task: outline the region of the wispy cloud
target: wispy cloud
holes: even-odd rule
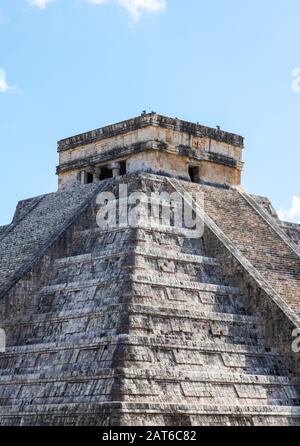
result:
[[[0,69],[0,93],[7,93],[15,90],[15,87],[12,87],[8,85],[6,78],[6,73],[4,69]]]
[[[161,12],[166,9],[166,0],[118,0],[118,3],[129,12],[134,22],[138,22],[140,19],[143,12],[149,12],[154,13]]]
[[[46,9],[47,5],[56,0],[27,0],[30,6],[35,6],[41,9]]]
[[[95,5],[99,5],[107,3],[108,0],[88,0],[88,3],[95,4]]]
[[[300,197],[299,197],[295,195],[292,199],[292,203],[290,208],[286,209],[282,208],[277,211],[278,215],[281,220],[286,221],[297,223],[300,223]]]
[[[96,5],[101,5],[114,2],[118,4],[123,8],[127,10],[131,17],[134,22],[138,22],[144,12],[151,13],[156,13],[161,12],[165,10],[167,6],[166,0],[86,0],[88,3]],[[35,6],[41,9],[45,9],[49,3],[56,1],[54,0],[27,0],[27,3],[31,6]]]

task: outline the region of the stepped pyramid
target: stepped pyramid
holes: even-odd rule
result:
[[[23,201],[18,204],[12,223],[0,228],[0,326],[6,332],[6,350],[0,354],[0,426],[69,425],[117,426],[122,425],[192,426],[237,425],[300,425],[300,355],[292,347],[296,329],[300,329],[300,226],[280,221],[267,198],[249,195],[241,187],[243,137],[152,113],[117,124],[59,141],[58,192]],[[99,225],[98,218],[104,205],[98,201],[101,194],[113,194],[115,199],[110,206],[121,207],[120,185],[126,185],[129,194],[174,193],[183,199],[204,224],[204,231],[197,237],[187,236],[186,229],[174,225],[147,225],[142,218],[136,225]],[[194,198],[198,192],[205,199],[200,203]]]

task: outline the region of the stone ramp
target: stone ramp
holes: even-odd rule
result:
[[[99,185],[91,184],[93,185],[80,186],[70,190],[49,194],[30,200],[23,206],[18,206],[14,221],[2,231],[0,239],[0,296],[7,292],[12,285],[19,279],[49,246],[56,240],[57,236],[65,230],[74,218],[82,211],[82,207],[93,197],[99,188]]]
[[[273,218],[273,225],[270,224],[246,198],[243,194],[236,190],[182,183],[187,191],[199,190],[205,194],[205,211],[236,247],[286,303],[295,312],[300,313],[300,257],[297,252],[298,248],[290,240],[286,240],[279,234],[281,227],[276,228],[276,223]]]

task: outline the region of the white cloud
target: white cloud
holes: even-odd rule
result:
[[[103,4],[107,3],[107,0],[88,0],[89,3],[97,5]]]
[[[6,93],[15,90],[15,87],[12,87],[7,84],[6,77],[6,73],[4,69],[0,69],[0,93]]]
[[[127,10],[130,14],[133,20],[136,22],[140,19],[142,12],[160,12],[166,9],[166,0],[118,0],[118,3]]]
[[[41,9],[45,9],[48,4],[49,3],[54,1],[56,0],[27,0],[30,6],[35,6]]]
[[[130,15],[134,22],[138,22],[140,20],[142,13],[146,12],[151,13],[156,13],[161,12],[165,10],[167,6],[166,0],[87,0],[88,3],[96,5],[101,5],[112,2],[116,2],[122,7],[128,11]],[[27,3],[31,6],[35,6],[41,9],[45,9],[49,3],[56,1],[54,0],[27,0]]]
[[[110,1],[116,1],[119,5],[127,10],[132,18],[134,22],[138,22],[143,12],[148,12],[153,13],[160,12],[166,9],[166,0],[87,0],[89,3],[97,5],[104,4]]]
[[[287,209],[282,208],[277,211],[278,215],[281,220],[286,221],[297,223],[300,223],[300,197],[296,196],[293,196],[291,207]]]

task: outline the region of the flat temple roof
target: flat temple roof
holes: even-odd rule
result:
[[[242,136],[221,130],[182,120],[175,118],[166,117],[152,112],[153,113],[143,114],[141,116],[97,129],[60,140],[58,143],[58,152],[71,149],[100,141],[104,139],[110,138],[152,125],[187,133],[199,137],[206,137],[232,145],[243,148],[244,146],[244,139]]]

